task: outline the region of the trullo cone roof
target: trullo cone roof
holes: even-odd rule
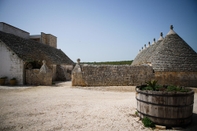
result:
[[[192,71],[196,72],[197,70],[197,54],[181,37],[174,31],[172,25],[170,29],[170,30],[164,39],[161,39],[161,36],[160,38],[156,43],[145,49],[140,52],[134,60],[132,64],[133,65],[149,64],[152,65],[153,69],[156,71],[161,71],[178,72]]]

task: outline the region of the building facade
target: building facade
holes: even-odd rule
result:
[[[47,81],[52,81],[58,80],[58,76],[61,75],[65,76],[66,80],[70,80],[70,76],[69,78],[67,72],[67,67],[73,66],[74,62],[61,50],[56,48],[56,43],[57,41],[55,36],[50,35],[42,33],[41,34],[46,43],[42,43],[37,41],[32,40],[30,37],[27,37],[28,33],[22,30],[7,24],[1,22],[2,26],[1,25],[0,38],[0,77],[8,77],[8,80],[13,78],[17,78],[18,84],[22,85],[25,84],[37,84],[35,85],[44,84],[49,85],[50,82],[48,83]],[[43,60],[47,61],[46,62],[46,66],[49,68],[48,72],[49,73],[44,75],[39,73],[40,68],[41,69]],[[57,68],[63,68],[61,69],[66,71],[65,72],[61,72],[61,71],[57,73]],[[40,77],[39,80],[35,78]],[[42,82],[46,80],[46,81],[47,82]],[[36,77],[31,77],[34,76]]]
[[[30,38],[31,39],[38,42],[46,44],[55,48],[57,48],[57,37],[53,35],[49,34],[45,34],[44,32],[41,32],[41,35],[31,35]]]

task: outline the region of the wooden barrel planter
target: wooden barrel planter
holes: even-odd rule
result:
[[[4,85],[5,83],[5,79],[1,79],[0,77],[0,85]]]
[[[0,85],[4,85],[7,78],[8,77],[1,77],[0,80]]]
[[[187,92],[177,92],[157,91],[147,91],[136,89],[136,90],[137,110],[140,117],[140,118],[147,117],[156,124],[161,125],[163,125],[167,127],[182,127],[187,125],[191,123],[192,119],[193,110],[194,96],[194,91],[191,90]]]
[[[17,84],[17,80],[14,78],[10,80],[10,85],[15,86]]]

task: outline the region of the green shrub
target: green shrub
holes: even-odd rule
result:
[[[148,86],[144,88],[146,89],[144,90],[154,90],[153,87]]]
[[[131,64],[133,60],[130,60],[126,61],[113,61],[99,62],[81,62],[81,64],[87,64],[100,65],[131,65]]]
[[[14,77],[10,80],[16,80],[16,78]]]
[[[135,114],[137,116],[139,116],[138,111],[136,111]]]
[[[177,91],[178,90],[176,86],[168,86],[167,89],[167,91]]]
[[[172,86],[173,85],[167,87],[167,91],[171,91],[182,92],[188,92],[190,90],[183,88],[185,87]]]
[[[7,77],[1,77],[0,79],[7,79]]]
[[[186,89],[181,89],[180,92],[188,92],[190,90]]]
[[[158,82],[154,80],[152,81],[145,82],[147,83],[147,87],[150,87],[154,90],[155,90],[157,83]],[[151,88],[147,88],[149,89]]]
[[[158,89],[160,87],[157,85],[157,81],[153,80],[154,81],[149,81],[145,83],[148,85],[144,85],[139,89],[144,90],[153,90],[154,91]]]
[[[186,89],[183,87],[175,86],[171,85],[169,86],[165,85],[161,86],[162,85],[157,85],[157,81],[153,80],[154,81],[150,81],[146,82],[146,85],[137,86],[137,88],[139,88],[141,90],[145,90],[160,91],[167,91],[171,92],[169,91],[176,92],[188,92],[189,90],[190,89]]]
[[[155,125],[148,117],[144,117],[142,120],[142,124],[143,123],[145,127],[155,127]]]

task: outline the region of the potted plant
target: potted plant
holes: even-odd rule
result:
[[[1,77],[0,80],[0,85],[4,85],[7,78],[8,77]]]
[[[154,123],[159,125],[163,125],[167,127],[185,126],[191,123],[192,119],[193,110],[194,96],[194,91],[188,88],[176,86],[169,85],[164,85],[162,86],[157,84],[157,81],[150,81],[145,83],[147,85],[137,86],[136,90],[137,110],[139,115],[142,119],[147,117],[148,118]]]
[[[10,78],[10,85],[14,86],[15,84],[16,86],[17,82],[16,78],[12,78],[11,80]]]

